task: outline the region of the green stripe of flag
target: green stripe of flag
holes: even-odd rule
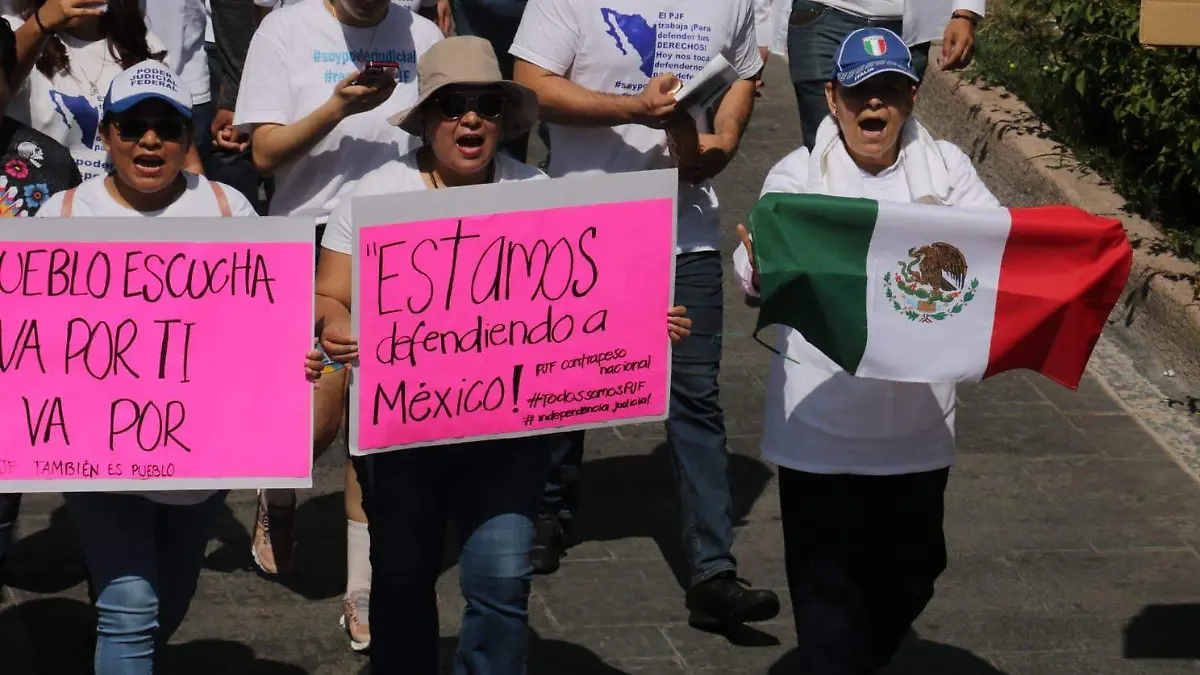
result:
[[[771,193],[762,197],[751,212],[750,223],[754,250],[761,281],[761,308],[758,323],[758,330],[772,324],[787,325],[799,331],[807,341],[852,374],[857,370],[867,344],[867,293],[866,260],[878,213],[878,203],[872,200],[839,198],[823,195]]]

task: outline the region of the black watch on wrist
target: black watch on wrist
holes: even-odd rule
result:
[[[968,21],[973,28],[977,27],[980,19],[980,17],[973,12],[966,10],[957,10],[952,12],[951,19],[962,19]]]

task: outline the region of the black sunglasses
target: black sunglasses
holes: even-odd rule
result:
[[[437,102],[442,116],[450,121],[459,119],[472,110],[484,118],[495,119],[499,117],[503,111],[505,99],[502,93],[494,91],[485,91],[469,94],[461,92],[445,92],[438,95]]]
[[[177,118],[148,119],[144,118],[126,118],[114,120],[114,125],[118,132],[119,137],[124,141],[139,141],[151,128],[162,141],[175,142],[183,138],[187,130],[186,122]]]

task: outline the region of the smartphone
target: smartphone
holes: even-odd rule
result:
[[[359,76],[352,84],[356,85],[375,86],[380,86],[390,80],[396,80],[399,73],[399,63],[392,61],[367,61],[363,70]]]

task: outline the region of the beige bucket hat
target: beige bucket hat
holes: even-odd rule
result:
[[[529,131],[538,118],[538,101],[533,91],[516,83],[502,78],[495,52],[488,40],[472,36],[456,36],[440,40],[422,55],[417,64],[418,93],[419,99],[414,106],[389,118],[390,123],[417,137],[424,135],[423,105],[441,89],[449,85],[498,86],[505,96],[505,106],[502,114],[504,139],[519,137]]]

